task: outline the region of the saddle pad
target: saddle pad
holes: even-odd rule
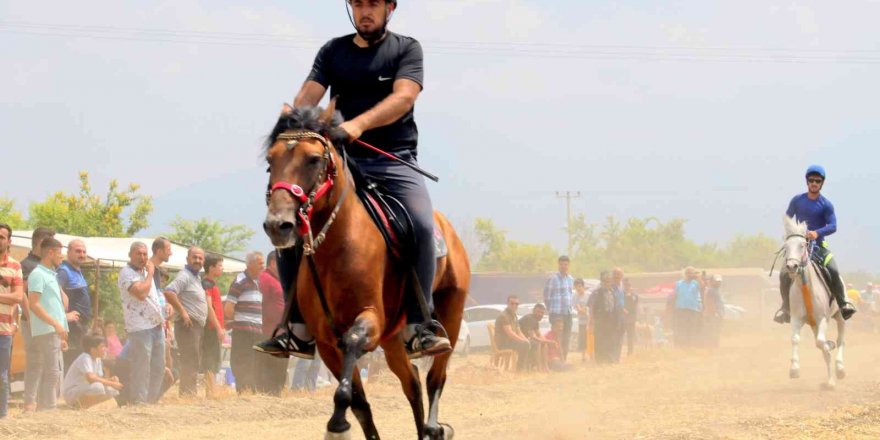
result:
[[[434,232],[433,236],[434,240],[435,258],[439,259],[448,256],[448,247],[442,232],[435,223],[434,228]]]

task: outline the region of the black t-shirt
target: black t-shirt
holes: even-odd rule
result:
[[[519,325],[520,329],[525,336],[530,337],[537,335],[540,336],[539,329],[539,322],[534,314],[528,314],[519,319]]]
[[[328,88],[331,96],[337,97],[337,108],[346,120],[352,119],[372,108],[391,94],[393,90],[393,84],[397,79],[406,78],[423,86],[423,53],[420,43],[412,38],[389,32],[379,44],[365,48],[358,47],[354,42],[354,33],[331,40],[319,50],[308,78]],[[414,117],[414,109],[410,109],[406,114],[390,125],[369,130],[363,133],[362,140],[386,151],[409,151],[416,153],[418,132]],[[349,148],[350,155],[360,157],[370,157],[376,154],[365,148]]]
[[[519,322],[514,312],[511,312],[505,309],[496,319],[495,324],[495,333],[496,343],[500,346],[505,346],[511,339],[503,329],[507,325],[511,326],[511,329],[515,334],[519,328]]]

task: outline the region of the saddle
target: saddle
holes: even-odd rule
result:
[[[817,253],[813,253],[811,257],[811,263],[819,275],[821,281],[824,285],[825,289],[830,293],[829,298],[831,304],[835,303],[834,295],[831,289],[832,284],[831,281],[831,274],[821,256],[817,255]]]
[[[413,222],[411,217],[404,205],[396,198],[390,195],[373,179],[369,176],[364,174],[353,160],[347,158],[347,164],[355,183],[356,194],[382,235],[385,241],[390,254],[398,261],[411,261],[416,245]],[[445,239],[439,229],[434,224],[434,242],[435,258],[445,257],[448,251]]]

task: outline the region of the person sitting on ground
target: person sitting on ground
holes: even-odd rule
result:
[[[62,394],[67,404],[74,408],[85,409],[101,403],[118,395],[123,386],[116,376],[105,378],[103,369],[102,360],[107,350],[106,342],[100,337],[88,335],[82,338],[83,353],[72,363],[64,379],[62,387]]]
[[[541,302],[534,305],[531,313],[520,318],[519,323],[520,330],[524,336],[528,338],[531,344],[530,355],[530,361],[528,367],[532,368],[536,368],[542,371],[547,371],[547,366],[545,361],[546,357],[545,354],[547,347],[554,344],[558,345],[556,341],[550,340],[543,337],[540,332],[540,323],[544,316],[547,308]]]
[[[561,344],[564,327],[564,320],[560,317],[555,317],[551,322],[551,329],[544,335],[544,339],[549,342],[546,357],[546,361],[548,368],[552,371],[562,371],[567,369],[567,365],[563,357],[563,352],[561,348]]]

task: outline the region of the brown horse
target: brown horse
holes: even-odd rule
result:
[[[350,407],[368,439],[379,439],[359,373],[354,366],[358,357],[381,346],[390,369],[399,379],[414,414],[418,440],[452,438],[451,426],[438,423],[438,404],[446,379],[446,369],[452,353],[436,356],[427,376],[429,415],[425,422],[421,385],[417,369],[408,359],[403,342],[401,329],[405,321],[404,299],[408,265],[391,256],[382,235],[354,193],[354,183],[347,165],[332,143],[344,139],[337,127],[341,120],[332,101],[327,110],[314,107],[293,109],[286,105],[267,143],[266,157],[269,167],[268,211],[264,227],[273,244],[280,248],[291,247],[298,239],[304,241],[305,253],[296,283],[296,299],[309,330],[315,335],[322,360],[340,382],[334,396],[334,412],[327,425],[326,439],[350,438],[346,410]],[[438,259],[433,294],[436,317],[447,330],[450,341],[455,344],[458,336],[470,278],[469,261],[460,239],[445,217],[435,211],[434,220],[447,243],[448,255]]]

